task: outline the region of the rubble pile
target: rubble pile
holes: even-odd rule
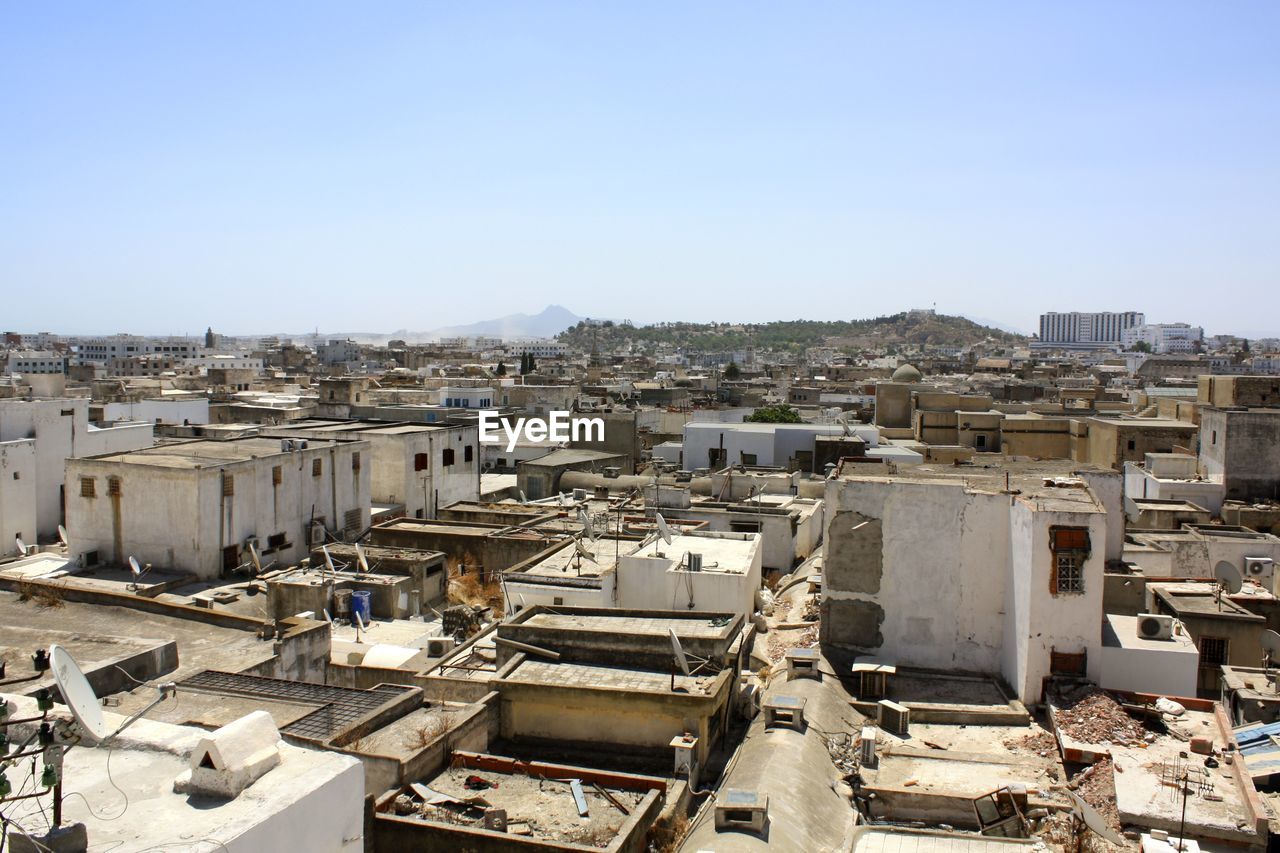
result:
[[[1012,753],[1032,753],[1044,757],[1057,752],[1057,742],[1051,733],[1043,729],[1039,729],[1033,733],[1019,737],[1006,738],[1002,744]]]
[[[1065,735],[1074,740],[1092,744],[1111,743],[1121,745],[1138,745],[1144,743],[1146,731],[1140,723],[1130,716],[1110,694],[1096,688],[1087,688],[1083,692],[1060,699],[1057,703],[1053,716],[1055,726]]]

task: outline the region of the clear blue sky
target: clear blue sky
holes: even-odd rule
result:
[[[0,327],[23,330],[179,332],[364,331],[427,329],[561,303],[581,315],[652,320],[851,318],[931,305],[1031,330],[1042,310],[1146,310],[1149,320],[1201,322],[1209,332],[1280,333],[1280,2],[929,3],[484,3],[156,2],[8,3],[0,7]]]

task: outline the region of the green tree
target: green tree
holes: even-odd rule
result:
[[[767,406],[756,409],[751,415],[744,418],[745,422],[762,423],[802,423],[799,412],[790,406],[785,404]]]
[[[505,376],[507,372],[507,369],[505,365],[502,361],[499,361],[496,366],[495,371],[495,376]]]
[[[734,381],[739,379],[741,375],[741,371],[738,366],[734,361],[730,361],[726,367],[723,373],[724,378],[731,381]]]
[[[1128,350],[1132,352],[1151,353],[1152,349],[1151,345],[1147,342],[1142,340],[1138,340]]]

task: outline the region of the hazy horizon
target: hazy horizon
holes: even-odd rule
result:
[[[860,318],[930,307],[1031,333],[1042,311],[1143,311],[1150,322],[1189,322],[1216,333],[1279,337],[1280,187],[1279,6],[1271,3],[1031,6],[1024,4],[876,6],[496,4],[482,7],[388,2],[371,8],[331,3],[10,5],[0,12],[0,90],[9,120],[0,142],[0,271],[6,328],[29,332],[199,334],[208,326],[233,335],[421,331],[562,305],[577,314],[645,323]]]

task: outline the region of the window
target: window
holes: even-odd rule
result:
[[[358,472],[361,468],[361,455],[358,451],[352,454],[352,470]]]
[[[743,452],[741,455],[741,461],[743,465],[756,466],[758,458],[757,454]]]
[[[1130,439],[1127,444],[1128,450],[1132,451],[1136,449],[1136,443],[1134,439]]]
[[[317,477],[321,476],[323,467],[321,458],[315,458],[312,463],[312,473],[313,477]]]
[[[361,509],[357,508],[349,510],[344,513],[344,531],[349,538],[360,532],[362,525],[362,514]]]
[[[1201,668],[1215,668],[1227,664],[1229,653],[1229,639],[1204,636],[1199,639],[1199,664]]]
[[[223,474],[222,481],[222,495],[225,497],[229,497],[234,496],[235,492],[234,487],[234,475]]]
[[[761,531],[763,525],[758,521],[730,521],[730,528],[731,532],[740,533],[757,533]]]
[[[561,606],[565,603],[563,597],[553,597],[553,606]]]
[[[472,462],[474,458],[474,450],[473,446],[467,445],[464,449],[464,462]]]
[[[16,480],[20,480],[20,472],[15,471],[13,474],[13,479]]]
[[[429,454],[425,453],[416,453],[414,456],[414,471],[421,471],[429,469]]]
[[[986,447],[987,436],[980,434],[975,436],[975,449],[985,449]]]
[[[444,448],[442,455],[442,466],[452,466],[454,463],[455,451],[451,448]]]
[[[287,540],[285,533],[276,533],[268,536],[268,548],[271,550],[277,550],[285,546]]]
[[[1084,590],[1084,565],[1089,556],[1090,550],[1089,532],[1087,528],[1065,527],[1050,527],[1050,544],[1053,561],[1051,567],[1050,589],[1051,595],[1070,594],[1082,594]]]
[[[273,486],[282,484],[282,466],[273,466],[271,473],[271,481]]]

